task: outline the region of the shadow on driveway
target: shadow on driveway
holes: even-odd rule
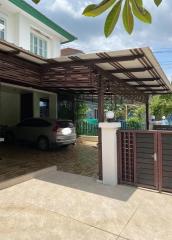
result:
[[[68,188],[72,188],[75,189],[89,193],[93,193],[94,194],[103,196],[114,199],[117,199],[121,201],[127,201],[136,190],[136,188],[122,185],[115,186],[104,185],[100,183],[97,183],[96,179],[84,176],[66,173],[58,171],[52,171],[42,176],[35,178],[40,180],[58,185],[64,186]]]

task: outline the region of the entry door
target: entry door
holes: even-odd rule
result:
[[[33,95],[32,93],[29,93],[25,94],[21,94],[21,121],[28,118],[32,118],[33,116]]]
[[[136,164],[135,175],[136,179],[135,180],[138,186],[139,185],[144,186],[155,189],[158,189],[158,161],[157,136],[156,132],[150,131],[142,131],[144,132],[140,132],[136,133]]]

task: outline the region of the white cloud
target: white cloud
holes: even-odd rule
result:
[[[171,66],[165,64],[164,62],[171,61],[172,56],[172,33],[171,29],[172,15],[172,1],[168,0],[169,1],[163,0],[162,4],[157,8],[155,5],[153,0],[145,0],[143,1],[146,8],[151,12],[153,21],[151,25],[147,25],[139,21],[135,21],[135,26],[134,33],[130,36],[125,32],[122,24],[120,20],[120,22],[115,30],[112,34],[108,39],[105,38],[103,32],[104,23],[107,13],[107,12],[102,16],[94,18],[90,18],[82,16],[82,11],[88,4],[93,3],[97,3],[101,0],[41,0],[40,4],[33,6],[35,7],[49,17],[58,24],[63,27],[77,37],[78,37],[78,40],[64,45],[63,47],[74,47],[82,50],[86,52],[98,51],[111,50],[118,50],[127,48],[148,46],[154,50],[157,50],[166,48],[171,49],[171,51],[166,51],[166,53],[156,54],[164,69],[168,77],[172,80],[172,73]],[[31,0],[25,0],[28,2],[33,4]]]
[[[104,51],[116,50],[129,48],[143,46],[144,44],[143,42],[137,41],[133,41],[132,39],[128,38],[127,39],[127,35],[119,34],[117,35],[113,35],[109,38],[105,39],[104,35],[98,36],[94,36],[94,35],[87,40],[85,42],[84,38],[83,40],[79,40],[72,43],[69,43],[68,46],[80,49],[87,53],[89,52]],[[63,46],[66,47],[66,46],[67,45]]]
[[[87,5],[91,3],[91,1],[74,0],[73,1],[65,0],[54,0],[54,4],[53,2],[52,6],[49,6],[49,10],[54,12],[56,11],[60,11],[64,12],[74,18],[80,18],[82,17],[82,13],[84,9]]]
[[[105,19],[107,13],[102,16],[95,18],[90,18],[82,16],[82,12],[85,7],[90,3],[97,3],[101,0],[41,0],[41,2],[37,7],[61,26],[78,37],[78,40],[67,45],[79,47],[87,52],[95,50],[108,50],[121,49],[130,47],[143,46],[149,46],[153,48],[153,49],[157,48],[172,47],[172,35],[171,30],[172,14],[171,10],[172,6],[172,1],[167,1],[163,0],[162,5],[157,8],[155,5],[153,0],[144,0],[144,4],[147,9],[151,12],[153,19],[152,25],[147,25],[138,21],[135,22],[135,26],[134,33],[130,36],[126,34],[123,27],[121,23],[117,27],[110,38],[106,39],[103,33],[103,27]],[[26,1],[31,2],[31,0]]]

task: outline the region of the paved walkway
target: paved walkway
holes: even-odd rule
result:
[[[172,240],[172,196],[134,188],[125,186],[111,187],[96,183],[95,179],[63,172],[52,171],[37,179],[33,179],[26,182],[1,191],[0,192],[0,239],[7,240],[88,240],[158,240]]]
[[[97,152],[96,143],[86,142],[81,143],[83,144],[79,143],[75,146],[70,146],[67,148],[62,148],[45,152],[37,151],[39,150],[26,146],[14,146],[16,145],[11,146],[6,144],[0,144],[0,182],[6,180],[29,173],[52,166],[57,166],[57,169],[61,171],[73,173],[88,176],[92,176],[96,177],[98,172],[97,167],[98,166],[97,161],[98,157],[97,156]]]

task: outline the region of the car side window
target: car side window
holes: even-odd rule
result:
[[[35,127],[47,127],[51,125],[49,122],[42,119],[34,119],[36,120],[35,123]]]
[[[32,124],[32,119],[28,119],[23,121],[16,126],[20,127],[30,127]]]
[[[19,127],[47,127],[51,125],[50,123],[44,120],[40,119],[28,119],[26,120],[25,120],[17,125]]]

